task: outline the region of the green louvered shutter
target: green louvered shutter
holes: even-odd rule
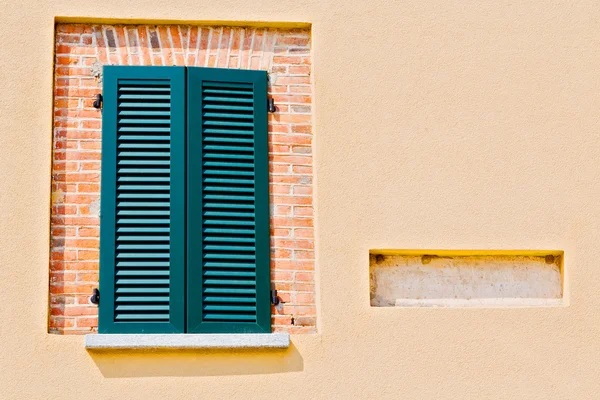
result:
[[[100,290],[99,333],[167,333],[184,331],[185,219],[185,69],[181,67],[128,67],[106,66],[104,70],[102,153]]]
[[[265,71],[257,71],[199,68],[188,68],[188,304],[187,331],[220,333],[243,332],[270,332],[270,268],[267,121],[267,77]]]

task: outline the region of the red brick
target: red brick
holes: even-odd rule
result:
[[[98,326],[98,318],[91,317],[89,318],[77,318],[76,321],[77,327],[87,327],[89,328]]]
[[[304,250],[294,250],[294,258],[297,260],[314,260],[314,251],[310,250],[302,251]]]
[[[299,228],[295,229],[294,230],[293,234],[295,238],[313,238],[314,236],[314,230],[312,229],[297,229]]]
[[[282,163],[298,165],[312,165],[312,157],[305,156],[287,155],[269,155],[270,160],[275,163]]]
[[[78,183],[77,186],[77,193],[98,193],[100,189],[100,185],[98,184],[97,184]]]
[[[101,166],[101,112],[91,106],[102,85],[91,73],[91,65],[98,61],[102,64],[117,63],[140,65],[163,65],[163,56],[167,65],[189,63],[203,66],[207,56],[209,65],[238,68],[238,60],[243,67],[256,69],[271,62],[266,57],[276,51],[270,71],[276,79],[267,87],[278,108],[279,112],[269,115],[270,186],[273,221],[270,231],[272,236],[272,280],[287,308],[273,309],[273,330],[297,333],[316,332],[314,297],[314,244],[312,184],[312,162],[311,71],[309,51],[310,34],[303,30],[270,30],[264,36],[264,29],[226,27],[220,40],[221,27],[153,26],[95,26],[83,24],[57,24],[56,29],[55,118],[53,163],[50,280],[50,333],[81,334],[95,331],[97,326],[97,307],[88,303],[91,290],[98,286],[99,228],[98,207]],[[103,30],[114,33],[116,47],[110,48],[104,41]],[[157,32],[161,48],[153,50],[147,31]],[[211,50],[206,51],[211,30]],[[253,38],[252,58],[248,57]],[[196,43],[200,51],[196,57]]]
[[[98,248],[99,246],[99,240],[95,239],[66,239],[65,242],[65,247],[70,248],[82,248],[80,249],[86,248],[90,249]]]
[[[79,250],[78,253],[78,260],[95,260],[99,259],[99,251],[97,250]]]
[[[62,318],[54,317],[50,319],[50,324],[48,325],[52,328],[67,328],[74,327],[75,325],[75,319],[73,318]]]
[[[99,237],[99,228],[89,228],[81,227],[83,228],[79,228],[78,232],[80,237]]]

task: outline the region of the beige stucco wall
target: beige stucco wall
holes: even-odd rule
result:
[[[205,0],[133,1],[3,0],[0,4],[0,83],[0,211],[0,232],[3,242],[0,252],[0,398],[5,399],[313,398],[500,399],[596,399],[600,388],[600,275],[597,250],[600,239],[600,131],[600,50],[600,9],[595,1],[401,1]],[[255,21],[312,22],[315,84],[316,209],[319,334],[292,336],[293,348],[285,352],[227,352],[93,355],[85,351],[82,337],[47,335],[50,168],[51,157],[53,28],[55,16],[116,20]],[[371,308],[369,304],[369,252],[371,248],[434,249],[564,249],[565,293],[569,306],[544,308],[472,309]]]

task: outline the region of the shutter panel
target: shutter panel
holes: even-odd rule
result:
[[[270,260],[267,123],[267,77],[265,71],[257,71],[199,68],[188,68],[188,315],[188,332],[233,333],[270,332]]]
[[[102,152],[100,290],[99,333],[167,333],[184,331],[185,174],[185,69],[181,67],[128,67],[106,66],[104,70]]]

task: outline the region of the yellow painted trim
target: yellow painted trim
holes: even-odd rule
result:
[[[482,250],[478,249],[460,250],[436,249],[372,249],[368,252],[371,254],[408,256],[433,255],[442,257],[463,256],[518,256],[545,256],[550,255],[563,257],[565,251],[559,250]]]
[[[312,23],[304,21],[249,21],[217,20],[185,20],[163,19],[151,19],[121,18],[103,18],[79,16],[55,16],[55,23],[70,23],[93,24],[109,24],[132,25],[144,24],[157,25],[163,25],[167,24],[174,25],[214,26],[251,27],[279,28],[290,29],[304,29],[311,28]]]

